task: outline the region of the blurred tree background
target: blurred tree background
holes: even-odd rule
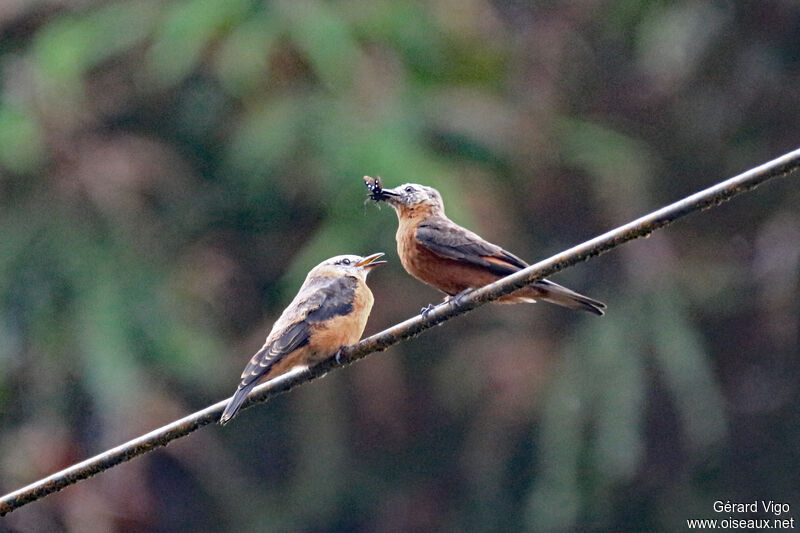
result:
[[[0,15],[0,491],[14,489],[232,394],[240,372],[312,265],[334,254],[385,251],[391,263],[370,276],[376,301],[366,334],[411,316],[441,296],[404,273],[394,251],[395,214],[366,204],[362,175],[381,175],[388,187],[412,180],[441,188],[451,217],[533,262],[796,147],[800,138],[800,4],[793,0],[694,1],[344,0],[2,0]],[[795,179],[775,181],[746,196],[553,277],[610,305],[603,320],[545,305],[487,307],[244,414],[224,429],[214,426],[0,519],[0,530],[25,532],[448,531],[678,530],[691,518],[713,518],[713,500],[788,502],[800,521],[800,295],[800,194]]]

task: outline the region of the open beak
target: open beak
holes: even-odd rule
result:
[[[387,261],[377,260],[386,254],[379,252],[367,256],[363,258],[355,266],[369,270],[379,265],[387,263]]]
[[[366,185],[370,192],[369,197],[375,201],[386,201],[399,196],[401,195],[390,189],[383,189],[381,182],[380,177],[374,178],[365,175],[364,180]]]

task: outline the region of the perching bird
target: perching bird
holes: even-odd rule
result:
[[[338,352],[340,348],[358,341],[362,334],[374,301],[372,293],[366,284],[366,278],[371,269],[387,262],[378,260],[384,253],[377,253],[364,257],[353,255],[342,255],[331,258],[319,264],[310,271],[296,296],[275,323],[262,348],[252,357],[242,373],[238,388],[226,407],[220,419],[220,424],[225,424],[234,417],[250,391],[259,383],[269,380],[297,366],[311,366]]]
[[[451,221],[445,214],[442,197],[436,189],[418,184],[405,184],[393,189],[383,189],[379,180],[364,176],[373,200],[386,202],[396,211],[399,221],[396,237],[398,254],[404,267],[411,275],[451,296],[457,296],[469,290],[481,287],[529,266],[526,262],[509,252]],[[543,300],[573,309],[579,309],[599,315],[604,315],[605,304],[547,280],[540,280],[499,299],[499,303],[516,303]]]

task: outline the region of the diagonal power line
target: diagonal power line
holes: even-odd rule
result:
[[[416,336],[423,331],[508,294],[530,283],[603,253],[624,243],[649,234],[688,214],[717,205],[770,179],[787,175],[800,167],[800,148],[660,209],[463,296],[457,302],[437,307],[424,317],[415,316],[343,349],[338,362],[333,357],[309,369],[297,369],[256,387],[249,396],[243,408],[267,401],[277,395],[322,376],[332,369],[345,366],[372,353],[384,350],[393,345]],[[35,482],[0,498],[0,516],[138,456],[145,454],[218,420],[228,400],[224,400]]]

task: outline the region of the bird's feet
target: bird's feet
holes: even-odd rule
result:
[[[335,362],[338,364],[342,364],[342,348],[340,348],[337,352],[335,356]]]
[[[430,312],[439,307],[443,305],[461,305],[464,297],[475,289],[468,288],[455,295],[451,296],[449,295],[445,297],[443,301],[438,304],[429,304],[425,307],[421,309],[420,313],[423,318],[427,318]]]
[[[420,312],[422,318],[427,318],[430,312],[434,310],[439,305],[428,304],[427,306],[422,308]]]
[[[457,294],[453,296],[448,296],[445,301],[452,305],[459,306],[463,303],[463,298],[475,289],[468,288],[463,290]]]

